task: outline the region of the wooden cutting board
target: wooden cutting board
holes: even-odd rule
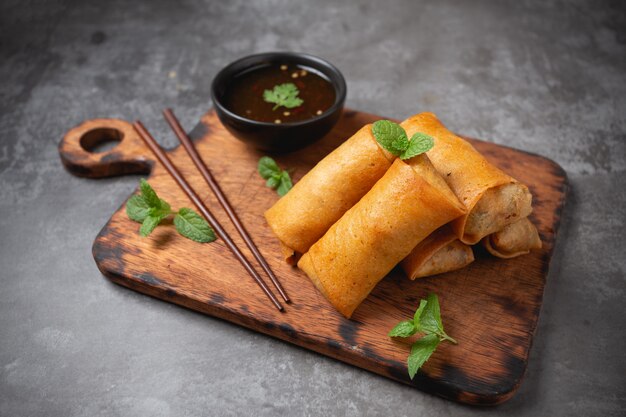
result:
[[[276,310],[220,240],[210,244],[198,244],[179,236],[172,225],[161,226],[148,238],[139,237],[139,224],[129,220],[122,205],[100,232],[93,245],[93,256],[101,272],[114,282],[140,292],[241,325],[412,386],[462,403],[492,405],[506,401],[515,393],[523,378],[542,302],[543,293],[567,187],[565,172],[554,162],[540,156],[482,141],[469,139],[487,159],[528,186],[534,195],[532,221],[537,225],[544,248],[511,260],[494,259],[477,249],[477,261],[463,270],[410,282],[397,267],[374,290],[349,320],[341,316],[314,287],[304,273],[282,262],[280,249],[262,215],[279,197],[256,173],[257,161],[263,154],[234,139],[223,127],[213,111],[209,111],[191,133],[200,152],[263,254],[293,300],[283,314]],[[161,165],[156,163],[128,122],[110,119],[98,119],[86,122],[67,133],[59,147],[61,158],[68,170],[76,175],[93,178],[135,173],[149,174],[149,181],[158,193],[176,208],[192,205]],[[446,331],[458,341],[458,345],[443,343],[414,379],[409,379],[406,362],[411,341],[391,340],[386,334],[398,321],[411,317],[420,300],[430,292],[439,295]],[[381,118],[375,115],[347,110],[333,131],[317,144],[292,154],[273,156],[281,166],[293,169],[293,177],[296,182],[323,157],[365,124]],[[183,149],[179,147],[168,152],[170,157],[207,203],[248,258],[253,258]],[[90,153],[85,150],[106,139],[122,140],[115,148],[103,153]]]

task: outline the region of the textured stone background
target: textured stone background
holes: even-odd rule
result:
[[[326,415],[331,416],[412,415],[589,415],[616,416],[626,414],[625,236],[626,202],[626,4],[620,1],[510,1],[299,2],[283,0],[243,1],[43,1],[3,0],[0,9],[0,416],[75,416]],[[114,286],[100,275],[90,255],[92,240],[108,218],[136,186],[138,177],[95,181],[76,178],[63,171],[55,147],[67,128],[94,117],[141,118],[167,147],[175,143],[159,113],[166,106],[174,106],[184,125],[191,127],[210,106],[209,85],[218,68],[243,55],[270,50],[306,51],[329,59],[343,71],[348,81],[348,106],[397,118],[427,109],[436,112],[453,130],[551,157],[568,171],[571,187],[527,375],[518,395],[502,406],[488,411],[461,406],[414,390],[369,373],[223,322]]]

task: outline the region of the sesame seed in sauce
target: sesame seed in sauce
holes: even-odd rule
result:
[[[281,124],[281,120],[279,119],[277,119],[273,122],[276,124]]]
[[[316,113],[317,115],[321,115],[323,113],[322,110],[318,110]]]
[[[294,78],[298,78],[298,74],[299,73],[295,72],[293,73],[292,73],[291,77]]]
[[[286,65],[282,65],[281,64],[280,69],[284,71],[288,69],[288,66]]]
[[[290,112],[289,111],[285,111],[283,114],[285,115],[283,116],[289,116],[290,114]]]

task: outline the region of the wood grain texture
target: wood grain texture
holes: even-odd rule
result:
[[[263,212],[279,198],[274,191],[266,187],[256,172],[257,161],[263,155],[233,138],[221,125],[214,112],[209,111],[190,135],[263,254],[293,300],[284,313],[276,311],[221,241],[202,245],[180,237],[171,225],[160,227],[147,239],[138,235],[139,225],[128,219],[122,206],[104,227],[93,244],[93,256],[102,273],[118,284],[264,333],[415,387],[459,402],[478,405],[493,405],[507,400],[515,393],[523,378],[542,302],[543,292],[567,186],[566,176],[561,167],[546,158],[490,143],[469,139],[487,159],[528,186],[534,197],[532,219],[540,233],[544,248],[527,255],[509,260],[496,259],[477,250],[477,261],[464,269],[435,277],[410,281],[397,267],[379,284],[349,320],[341,316],[314,287],[305,274],[282,261],[280,247],[263,218]],[[398,321],[411,317],[420,300],[430,292],[439,294],[446,330],[460,345],[442,344],[412,382],[409,378],[406,363],[411,341],[390,340],[386,334]],[[115,160],[116,168],[112,168],[103,158],[83,170],[81,161],[70,154],[76,150],[61,143],[61,158],[72,172],[85,176],[117,175],[136,168],[137,161],[153,168],[149,181],[160,195],[177,208],[191,205],[161,165],[152,163],[143,145],[124,150],[124,156]],[[281,166],[293,168],[293,177],[296,182],[320,159],[362,126],[380,118],[374,115],[346,110],[338,125],[319,143],[296,153],[274,156]],[[253,259],[183,149],[170,150],[170,157],[196,189],[249,259]]]

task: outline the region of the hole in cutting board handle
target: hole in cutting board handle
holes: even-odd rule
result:
[[[107,152],[113,149],[123,140],[124,136],[123,132],[114,128],[97,128],[89,131],[82,135],[79,141],[82,148],[91,153],[102,153]]]

